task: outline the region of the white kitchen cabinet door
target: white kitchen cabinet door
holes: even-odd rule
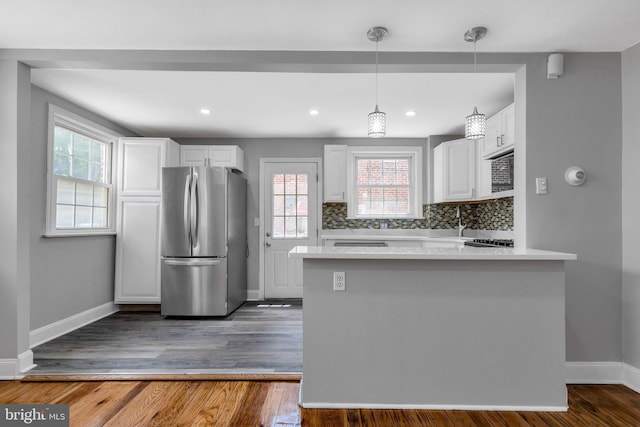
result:
[[[483,146],[483,140],[477,140],[476,153],[476,186],[475,184],[476,192],[476,199],[483,199],[490,198],[492,194],[492,161],[486,159],[481,155]]]
[[[209,146],[199,145],[194,146],[188,145],[181,145],[180,148],[180,166],[206,166],[209,154]]]
[[[238,170],[243,173],[244,169],[244,157],[243,150],[238,146],[232,145],[228,146],[224,146],[209,146],[209,150],[208,154],[210,166],[222,166]]]
[[[488,159],[497,157],[514,149],[515,141],[515,118],[514,114],[515,108],[515,104],[510,105],[487,120],[486,127],[486,135],[484,139],[483,150],[483,157]]]
[[[180,146],[180,166],[222,166],[238,170],[244,172],[244,154],[242,149],[238,146],[187,145]]]
[[[346,167],[347,145],[324,145],[324,202],[346,202]]]
[[[476,140],[459,139],[442,143],[434,149],[434,203],[453,201],[465,201],[475,199]]]
[[[132,197],[120,199],[118,209],[119,214],[117,230],[116,245],[115,298],[115,303],[160,304],[160,222],[161,202],[159,197]]]
[[[160,196],[161,189],[162,166],[178,166],[178,144],[167,138],[120,138],[118,161],[118,196]]]

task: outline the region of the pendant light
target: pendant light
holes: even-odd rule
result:
[[[375,70],[376,84],[376,101],[375,110],[368,115],[368,136],[374,138],[384,137],[386,133],[386,114],[380,111],[378,105],[378,42],[385,39],[388,35],[387,29],[383,27],[374,27],[368,30],[367,35],[368,39],[376,42],[376,66]]]
[[[474,109],[472,114],[466,117],[465,128],[465,139],[479,139],[485,137],[486,119],[485,115],[478,112],[477,107],[477,79],[476,42],[485,36],[487,32],[486,27],[475,27],[465,32],[464,37],[465,41],[474,43]]]

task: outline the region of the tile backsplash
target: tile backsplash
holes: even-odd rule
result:
[[[467,229],[513,231],[513,197],[508,197],[480,203],[438,204],[423,205],[423,218],[410,220],[400,219],[386,219],[388,229],[449,229],[457,227],[456,209],[459,205],[461,210],[462,223],[467,225]],[[379,219],[347,219],[347,203],[323,203],[322,214],[322,229],[343,229],[380,228]]]

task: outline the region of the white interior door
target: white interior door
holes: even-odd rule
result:
[[[302,162],[293,160],[289,162],[265,162],[263,171],[264,211],[264,282],[265,298],[302,298],[302,259],[289,259],[288,252],[296,246],[313,246],[318,244],[318,184],[317,179],[318,163],[313,161]]]

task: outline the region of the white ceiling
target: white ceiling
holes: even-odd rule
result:
[[[479,2],[420,0],[381,1],[377,0],[184,0],[180,2],[165,0],[29,0],[3,0],[0,9],[0,48],[77,49],[221,50],[373,51],[375,45],[366,38],[367,28],[382,24],[390,30],[389,38],[380,43],[380,51],[470,52],[471,46],[461,37],[466,29],[480,24],[489,28],[488,36],[478,43],[478,52],[531,52],[600,51],[620,52],[640,41],[640,0],[487,0]],[[361,137],[366,135],[366,115],[375,105],[373,74],[344,73],[312,74],[232,72],[77,70],[42,69],[33,71],[33,83],[113,120],[142,135],[160,135],[174,137]],[[463,120],[473,107],[473,76],[469,74],[414,74],[380,74],[380,108],[388,114],[388,137],[422,137],[432,134],[460,133]],[[490,115],[513,100],[513,76],[508,74],[479,74],[477,101],[480,111]],[[202,107],[210,107],[214,113],[204,117],[197,112]],[[413,119],[403,115],[409,108],[418,111]],[[321,113],[314,118],[308,115],[309,108],[317,108]]]

